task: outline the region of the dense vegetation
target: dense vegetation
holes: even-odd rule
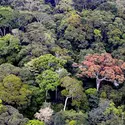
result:
[[[124,0],[0,0],[0,125],[125,125],[125,4]]]

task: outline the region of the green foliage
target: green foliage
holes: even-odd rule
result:
[[[84,78],[80,82],[81,78],[73,78],[78,70],[77,66],[71,67],[74,62],[79,63],[85,60],[87,55],[94,54],[110,53],[115,60],[120,59],[125,60],[125,0],[54,0],[52,3],[52,0],[0,0],[0,125],[43,125],[46,124],[34,119],[34,115],[46,101],[50,102],[54,111],[53,118],[53,125],[125,125],[125,109],[124,105],[125,93],[125,85],[120,83],[118,87],[113,87],[108,78],[101,82],[100,92],[98,93],[95,88],[94,79]],[[114,74],[118,76],[120,71],[118,67],[113,67],[113,70],[119,70]],[[105,60],[109,62],[106,68],[111,68],[110,60]],[[41,109],[41,113],[45,118],[47,114]],[[19,114],[18,110],[17,110],[11,106],[18,108],[23,114]],[[105,75],[107,76],[110,71],[108,69]],[[61,111],[65,106],[67,111]],[[111,70],[111,76],[113,79],[113,71]],[[29,118],[30,120],[24,118],[23,115]],[[96,70],[92,66],[90,70]],[[98,64],[98,60],[96,60],[96,65]],[[85,68],[81,66],[80,69]],[[83,70],[82,76],[85,72]],[[122,73],[125,73],[124,69]],[[66,102],[66,106],[63,103]],[[100,74],[98,77],[101,78]],[[121,65],[119,65],[120,69]],[[72,109],[74,110],[67,110]]]
[[[66,60],[63,60],[54,56],[50,54],[46,54],[44,55],[39,57],[32,60],[25,65],[31,69],[31,71],[35,71],[39,72],[47,70],[50,70],[54,71],[60,69],[58,68],[63,68],[63,67],[66,62]]]
[[[71,120],[68,124],[69,125],[77,125],[77,122],[75,120]]]
[[[56,112],[58,112],[62,110],[64,106],[63,105],[62,103],[58,104],[54,104],[52,105],[52,109]]]
[[[102,92],[100,95],[101,98],[106,98],[107,97],[106,92]]]
[[[116,124],[124,125],[123,124],[125,123],[124,118],[125,114],[124,110],[124,106],[123,105],[121,106],[116,107],[114,103],[115,102],[110,102],[109,107],[108,106],[104,113],[106,115],[111,115],[112,113],[113,117],[111,119],[106,121],[105,123],[106,125],[111,124],[111,125]]]
[[[88,98],[89,106],[90,108],[94,108],[98,107],[99,99],[97,91],[95,88],[90,88],[86,90],[85,91],[85,92]]]
[[[43,104],[43,102],[44,102],[46,97],[45,96],[45,91],[39,88],[40,87],[30,86],[30,90],[32,91],[32,95],[31,100],[28,106],[29,107],[25,107],[27,108],[23,110],[23,112],[28,118],[32,119],[34,116],[34,115],[38,110],[39,109],[40,109]]]
[[[5,36],[0,38],[0,56],[2,57],[1,60],[4,60],[0,63],[6,62],[4,61],[8,62],[12,62],[16,61],[16,58],[17,54],[21,48],[20,41],[19,39],[14,36],[10,34],[8,34]]]
[[[117,105],[118,105],[122,102],[124,97],[125,97],[125,96],[124,92],[125,94],[124,90],[125,86],[123,84],[122,88],[119,89],[119,90],[111,88],[113,87],[111,86],[106,85],[102,87],[100,91],[100,96],[104,98],[106,98],[110,100],[114,100],[112,101]]]
[[[74,125],[79,125],[83,124],[84,125],[88,125],[87,118],[88,118],[87,114],[80,112],[82,111],[77,112],[73,110],[68,110],[70,111],[61,111],[55,114],[54,119],[54,124],[57,125],[71,125],[69,124]]]
[[[95,36],[97,36],[101,37],[101,31],[97,29],[95,29],[94,32]]]
[[[124,114],[125,116],[123,109],[124,107],[123,106],[119,106],[116,108],[114,103],[112,101],[107,109],[106,108],[105,114],[109,114],[113,113],[114,115],[121,116]]]
[[[9,75],[5,77],[0,85],[1,90],[0,93],[0,97],[2,101],[8,104],[15,105],[15,106],[19,106],[27,104],[29,101],[29,96],[31,95],[31,91],[28,89],[28,85],[27,85],[23,83],[22,82],[20,78],[14,75]]]
[[[14,65],[8,63],[4,63],[0,65],[0,81],[1,83],[4,78],[5,77],[11,74],[16,74],[14,75],[19,74],[20,68],[19,67],[15,67]]]
[[[39,83],[40,88],[47,91],[50,90],[54,91],[59,84],[60,84],[59,75],[57,73],[50,70],[46,70],[41,73],[43,74],[38,75],[36,79],[37,83]]]
[[[73,1],[71,0],[66,1],[68,0],[62,0],[60,2],[59,0],[59,4],[56,6],[55,10],[58,12],[65,13],[71,12],[69,11],[73,10],[73,5],[72,7]]]
[[[112,53],[112,55],[116,58],[121,59],[125,61],[125,55],[124,57],[125,52],[124,48],[125,44],[123,44],[123,45],[118,47],[118,49],[114,50]]]
[[[7,55],[7,54],[12,52],[13,50],[18,51],[19,51],[19,46],[20,44],[19,39],[9,34],[7,34],[7,35],[1,38],[0,39],[0,50],[2,51],[1,54],[1,55],[4,54],[2,55]]]
[[[2,100],[0,100],[0,114],[1,114],[7,110],[5,106],[2,104]]]
[[[79,82],[77,79],[69,77],[70,76],[67,76],[61,79],[61,84],[62,82],[61,86],[65,88],[65,89],[61,91],[61,93],[62,95],[67,97],[72,98],[72,105],[82,109],[85,110],[87,110],[88,106],[88,101],[86,96],[84,92],[83,93],[83,88],[80,80]]]
[[[27,124],[25,125],[46,125],[44,123],[38,120],[29,120]]]
[[[68,61],[72,60],[71,56],[69,54],[70,51],[64,48],[63,49],[58,46],[53,48],[52,47],[52,51],[54,54],[55,55],[60,58],[64,59],[65,60],[70,60]]]
[[[23,10],[28,11],[30,13],[31,12],[32,13],[36,11],[40,12],[44,12],[49,13],[51,12],[51,5],[50,7],[47,3],[46,5],[44,0],[34,0],[36,1],[32,0],[31,1],[19,0],[13,0],[12,2],[11,0],[11,5],[14,9],[22,11]],[[32,6],[31,4],[32,2]]]
[[[39,85],[41,91],[46,92],[46,100],[48,96],[48,91],[51,90],[52,91],[56,90],[56,98],[57,96],[57,88],[60,84],[60,82],[59,75],[55,72],[51,70],[46,70],[44,71],[36,77],[36,81]]]
[[[14,20],[16,15],[16,11],[15,11],[11,8],[10,7],[6,7],[0,6],[0,18],[1,16],[0,23],[0,27],[9,27],[14,26]],[[2,34],[0,35],[4,35],[6,34]]]
[[[26,26],[28,27],[26,27],[27,31],[26,34],[25,34],[27,38],[28,38],[30,43],[32,43],[36,42],[42,45],[47,45],[45,46],[50,45],[51,47],[51,43],[53,46],[55,42],[55,34],[50,30],[46,29],[44,25],[43,24],[34,22],[35,23],[32,23]]]
[[[13,107],[9,105],[4,106],[6,107],[6,111],[4,111],[4,112],[0,114],[0,124],[3,125],[5,124],[10,125],[25,125],[27,123],[28,119],[29,118],[23,118],[25,117],[21,114],[20,114],[18,110]]]
[[[96,95],[97,94],[97,90],[94,88],[90,88],[86,90],[85,89],[85,93],[88,95]]]
[[[100,125],[100,123],[110,120],[115,117],[111,114],[107,114],[107,115],[104,113],[106,110],[110,105],[111,101],[106,99],[100,99],[100,101],[98,107],[93,109],[90,111],[89,110],[88,116],[89,114],[89,119],[88,119],[90,124],[94,125],[95,124]]]

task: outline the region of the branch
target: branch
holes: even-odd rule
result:
[[[95,73],[96,79],[99,79],[99,77],[98,73]]]
[[[99,80],[102,80],[100,81],[106,80],[107,81],[106,77],[103,78]]]
[[[102,78],[101,80],[109,81],[107,82],[113,82],[114,86],[116,86],[116,87],[120,85],[118,83],[115,79],[114,81],[106,79],[106,77]]]
[[[115,85],[113,86],[117,86],[116,87],[120,85],[118,83],[115,79],[113,83]]]
[[[113,81],[108,79],[105,77],[100,80],[104,80],[108,82],[113,82]]]

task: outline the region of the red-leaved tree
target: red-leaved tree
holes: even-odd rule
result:
[[[84,61],[83,61],[79,64],[73,64],[74,67],[78,67],[79,69],[79,73],[76,75],[79,77],[85,77],[92,78],[96,78],[96,81],[97,91],[99,90],[100,84],[102,81],[110,81],[108,82],[115,84],[113,85],[117,86],[121,83],[123,83],[125,79],[124,75],[123,70],[125,70],[125,62],[121,60],[115,59],[113,59],[111,55],[107,53],[103,53],[105,54],[92,54],[85,57]]]

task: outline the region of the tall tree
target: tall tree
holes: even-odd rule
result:
[[[40,88],[44,90],[45,92],[46,90],[46,97],[47,99],[48,91],[51,90],[53,91],[56,90],[56,99],[57,97],[57,87],[60,83],[59,76],[57,73],[50,70],[46,70],[44,71],[39,75],[37,76],[36,80],[39,84]]]
[[[64,66],[66,62],[66,60],[61,59],[54,56],[50,54],[47,54],[43,55],[39,57],[32,60],[25,65],[32,71],[38,72],[41,73],[41,72],[46,70],[50,70],[54,71],[64,67]]]
[[[21,48],[21,44],[19,39],[14,36],[10,34],[8,34],[0,38],[0,50],[1,62],[0,63],[2,63],[6,61],[6,62],[10,62],[14,63],[16,60],[17,53],[19,52]]]
[[[6,28],[11,29],[16,27],[16,23],[18,23],[16,21],[18,12],[14,11],[12,8],[8,7],[6,7],[0,6],[0,35],[2,36],[6,35]]]
[[[111,82],[116,86],[117,86],[121,83],[123,83],[125,79],[124,76],[123,70],[125,69],[125,62],[121,61],[123,60],[113,59],[111,55],[107,53],[106,53],[99,55],[100,54],[95,54],[91,55],[91,54],[85,57],[85,60],[79,64],[74,64],[74,66],[78,67],[80,71],[77,75],[79,77],[85,77],[92,78],[96,78],[96,82],[97,90],[98,92],[101,83],[102,81],[106,81]]]
[[[85,103],[83,104],[86,104],[85,100],[86,102],[86,96],[83,92],[83,88],[81,82],[74,78],[72,78],[68,76],[67,76],[63,78],[62,78],[61,82],[61,86],[65,88],[66,89],[63,89],[61,93],[62,93],[63,96],[66,96],[64,107],[64,112],[66,109],[68,99],[72,98],[72,105],[74,105],[78,107],[79,107],[79,103],[80,105],[83,99]]]
[[[28,89],[28,85],[27,85],[23,83],[22,82],[20,78],[16,76],[11,74],[12,75],[9,75],[4,78],[2,83],[0,83],[0,96],[1,100],[7,104],[9,104],[13,105],[17,107],[17,106],[21,106],[27,104],[29,102],[29,98],[32,92]]]

